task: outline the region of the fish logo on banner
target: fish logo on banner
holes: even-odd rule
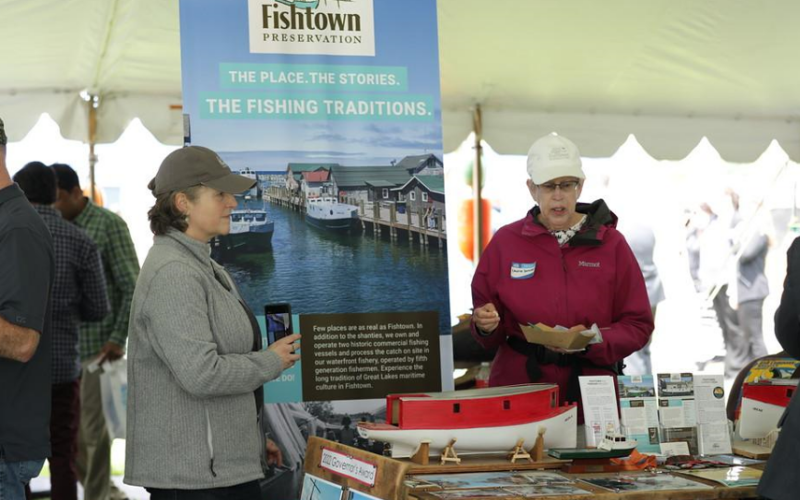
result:
[[[250,53],[285,54],[307,54],[353,56],[375,56],[375,46],[373,0],[328,1],[312,0],[248,0],[250,48]]]
[[[536,267],[536,262],[532,263],[516,263],[512,263],[510,275],[511,279],[529,279],[533,277],[535,273]]]

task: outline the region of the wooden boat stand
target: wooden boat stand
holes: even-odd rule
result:
[[[509,459],[512,464],[516,462],[517,459],[527,459],[529,463],[533,463],[531,456],[524,448],[524,439],[519,439],[516,444],[515,448],[507,455]]]
[[[473,472],[511,470],[559,469],[570,462],[544,456],[544,436],[546,429],[542,426],[539,431],[533,447],[526,451],[523,447],[525,442],[521,438],[514,448],[505,456],[501,455],[493,457],[468,455],[463,462],[454,449],[455,439],[451,440],[442,452],[439,464],[430,461],[430,440],[421,441],[418,448],[408,460],[412,463],[408,473],[417,474],[459,472]],[[527,460],[517,463],[521,459]]]
[[[443,449],[441,457],[441,465],[445,465],[445,463],[450,462],[455,462],[456,464],[460,464],[461,460],[457,455],[455,451],[454,446],[456,439],[451,439],[446,447]]]

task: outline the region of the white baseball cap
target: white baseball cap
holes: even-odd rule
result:
[[[539,185],[551,180],[562,177],[574,177],[585,180],[585,175],[582,169],[581,157],[577,146],[567,138],[551,133],[535,141],[528,152],[527,161],[527,171],[533,183]]]

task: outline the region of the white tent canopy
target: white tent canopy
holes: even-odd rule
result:
[[[475,103],[482,104],[484,137],[497,152],[523,154],[535,138],[554,129],[576,141],[585,156],[608,157],[632,134],[655,159],[677,159],[685,157],[705,135],[726,161],[754,161],[775,138],[793,159],[800,159],[800,69],[795,63],[800,36],[796,23],[800,16],[800,3],[791,1],[712,0],[700,2],[689,0],[581,0],[516,2],[512,1],[440,0],[440,44],[445,137],[447,145],[456,145],[473,124],[466,108]]]
[[[438,0],[445,151],[454,150],[472,130],[472,108],[482,105],[484,138],[499,152],[522,154],[536,137],[555,130],[577,141],[585,156],[610,157],[631,133],[655,159],[683,159],[705,135],[726,161],[754,161],[774,138],[793,160],[800,160],[800,67],[795,62],[800,40],[800,2],[789,0],[647,0],[527,0]],[[7,122],[11,140],[21,140],[42,112],[48,112],[60,125],[65,138],[87,140],[87,107],[78,94],[84,90],[100,96],[98,142],[113,142],[136,115],[160,141],[178,144],[182,137],[177,0],[0,0],[0,43],[4,50],[0,86],[0,114]]]
[[[99,96],[97,143],[115,142],[133,118],[139,117],[145,126],[162,142],[176,144],[182,143],[182,128],[178,0],[0,0],[0,45],[3,49],[0,77],[0,116],[4,119],[10,141],[21,140],[36,123],[43,112],[47,112],[58,123],[65,138],[88,142],[88,107],[80,95],[83,91]]]

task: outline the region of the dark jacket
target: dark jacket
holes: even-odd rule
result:
[[[766,467],[758,488],[759,495],[774,500],[795,500],[800,490],[800,477],[797,473],[797,465],[800,460],[800,400],[795,394],[782,418],[781,433]],[[787,256],[787,272],[780,304],[775,315],[775,329],[778,340],[788,354],[800,360],[800,237],[792,243]]]
[[[40,335],[38,346],[32,358],[25,363],[0,356],[0,460],[12,462],[43,459],[50,456],[51,370],[51,302],[49,298],[55,272],[55,262],[52,239],[47,227],[27,200],[19,187],[15,184],[0,190],[0,316],[8,323],[37,331]]]

